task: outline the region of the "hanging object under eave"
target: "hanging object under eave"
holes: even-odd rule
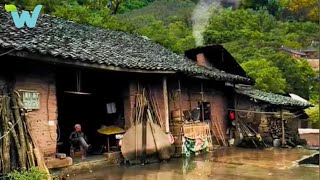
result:
[[[81,71],[77,70],[79,71],[76,71],[76,91],[64,91],[64,92],[69,94],[84,95],[91,95],[91,93],[85,92],[81,92]]]

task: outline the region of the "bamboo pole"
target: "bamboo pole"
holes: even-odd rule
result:
[[[12,128],[11,133],[11,134],[15,142],[15,143],[17,150],[18,156],[18,160],[19,166],[23,169],[27,168],[26,167],[26,162],[22,159],[24,158],[22,154],[21,146],[19,140],[19,139],[15,130],[13,127],[13,124],[10,122],[8,122],[8,125],[11,130]]]
[[[169,112],[168,97],[167,83],[167,79],[165,76],[163,79],[163,90],[164,104],[165,120],[165,127],[166,133],[169,133],[170,132],[169,119]]]
[[[7,133],[9,129],[8,123],[9,121],[9,110],[10,112],[9,106],[9,102],[10,98],[6,96],[4,96],[2,103],[2,111],[1,115],[2,119],[2,126],[4,133],[2,150],[3,156],[2,154],[3,160],[3,171],[1,172],[5,174],[10,172],[11,163],[10,158],[10,137]]]
[[[18,151],[21,151],[21,155],[22,161],[21,159],[22,164],[21,168],[26,168],[26,157],[27,151],[25,137],[25,133],[23,129],[23,124],[21,118],[21,116],[19,110],[19,105],[18,100],[19,98],[16,92],[14,93],[13,93],[11,101],[13,106],[12,108],[13,110],[13,114],[17,124],[18,129],[18,133],[20,142],[20,148],[22,148]]]
[[[22,115],[21,118],[23,122],[23,126],[25,134],[26,143],[27,147],[27,155],[28,163],[29,167],[32,167],[36,165],[35,163],[35,159],[34,155],[32,142],[29,131],[28,130],[26,123],[25,112],[24,112],[20,115]],[[23,109],[19,102],[21,99],[19,97],[18,101],[19,107],[21,109]]]
[[[141,164],[143,164],[143,166],[146,161],[146,151],[147,135],[147,121],[146,110],[147,110],[145,105],[143,103],[143,110],[142,114],[143,112],[142,119],[142,149]]]
[[[223,136],[222,129],[221,131],[220,127],[217,122],[217,118],[215,118],[214,123],[216,128],[221,140],[223,145],[226,146],[227,146],[227,145]]]

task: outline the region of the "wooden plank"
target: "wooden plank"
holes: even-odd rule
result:
[[[72,165],[73,163],[73,161],[71,157],[67,157],[63,159],[49,159],[45,161],[45,163],[48,168],[48,169],[59,168],[67,167]]]
[[[167,78],[165,77],[163,77],[163,90],[164,104],[165,120],[165,127],[166,133],[169,133],[170,132],[169,119],[169,110],[168,97],[167,82]]]

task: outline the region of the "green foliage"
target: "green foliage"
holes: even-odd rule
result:
[[[20,171],[15,170],[11,172],[7,175],[10,180],[45,180],[47,179],[47,175],[46,173],[41,171],[37,168],[35,167],[33,167],[28,170],[24,170]]]
[[[181,21],[185,23],[190,29],[192,25],[191,22],[191,14],[196,4],[193,2],[189,0],[158,0],[140,9],[134,10],[130,12],[118,15],[121,19],[130,21],[131,20],[141,16],[151,16],[156,17],[156,19],[163,21],[166,25],[172,22],[177,21]]]
[[[309,66],[305,60],[300,60],[292,59],[289,55],[281,53],[279,49],[282,45],[296,49],[300,49],[309,46],[312,40],[316,40],[319,35],[319,28],[316,24],[309,22],[289,22],[277,21],[275,17],[271,15],[265,10],[257,10],[259,11],[241,9],[237,10],[226,9],[220,12],[210,19],[210,22],[204,35],[205,35],[206,44],[223,43],[224,45],[231,53],[235,57],[239,63],[244,63],[248,61],[253,61],[261,59],[264,59],[270,62],[271,68],[275,66],[281,71],[282,76],[286,81],[286,88],[279,88],[284,92],[288,92],[297,94],[307,99],[315,93],[312,90],[317,82],[314,81],[315,75],[314,71]],[[263,86],[271,87],[272,83],[268,81],[258,81],[265,83],[264,86],[258,84],[257,87],[264,90],[271,89]],[[257,74],[254,69],[248,68],[248,74],[252,73]]]
[[[161,44],[165,46],[178,53],[182,53],[186,50],[194,47],[195,46],[193,37],[190,28],[184,23],[180,21],[176,21],[165,25],[163,21],[157,19],[153,16],[139,16],[131,20],[132,24],[138,25],[133,29],[136,29],[135,32],[144,36],[146,36],[152,40]]]
[[[281,70],[280,70],[269,61],[265,59],[259,59],[257,60],[252,60],[242,63],[241,65],[248,74],[249,76],[254,78],[256,81],[255,87],[262,90],[270,92],[279,93],[284,93],[285,91],[286,85],[286,81],[283,77]]]
[[[144,7],[150,3],[154,1],[155,0],[125,0],[120,8],[119,13],[123,13],[128,12],[135,9],[139,9],[143,7]]]
[[[272,62],[275,65],[282,71],[283,76],[287,81],[287,86],[285,90],[285,92],[294,92],[294,93],[307,99],[309,99],[310,91],[310,87],[311,89],[314,84],[314,77],[316,76],[315,72],[314,72],[306,61],[307,60],[300,60],[292,59],[289,55],[282,53],[276,53],[268,56],[268,60]]]
[[[307,115],[308,113],[309,119],[312,123],[314,128],[319,128],[320,121],[319,110],[319,102],[316,106],[315,104],[315,107],[309,108],[306,110]]]

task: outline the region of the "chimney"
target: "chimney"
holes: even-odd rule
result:
[[[208,64],[205,56],[204,53],[198,53],[196,57],[197,63],[198,65],[203,66],[208,66]]]

